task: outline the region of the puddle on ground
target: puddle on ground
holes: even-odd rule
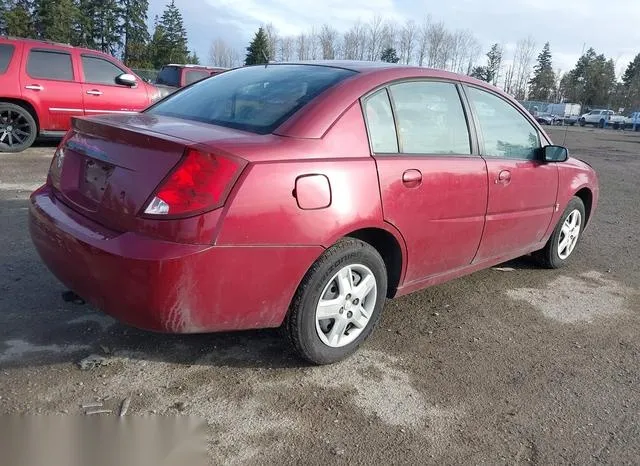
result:
[[[575,277],[561,276],[549,283],[546,289],[523,288],[506,291],[507,295],[513,299],[526,302],[538,309],[547,317],[565,323],[592,322],[595,318],[610,317],[627,311],[626,300],[634,291],[622,285],[615,281],[605,278],[606,276],[596,271],[591,271]]]

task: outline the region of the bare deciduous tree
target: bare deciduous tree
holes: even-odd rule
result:
[[[367,59],[371,61],[378,60],[382,50],[385,26],[381,17],[376,15],[368,24],[368,50]]]
[[[280,57],[282,61],[290,61],[294,59],[295,38],[289,36],[285,36],[280,39]]]
[[[401,62],[405,64],[410,64],[413,60],[413,52],[418,36],[418,28],[414,20],[408,20],[405,24],[400,33],[399,51]]]
[[[532,66],[535,56],[535,42],[530,35],[528,38],[518,41],[514,55],[513,65],[514,71],[514,76],[512,92],[516,98],[522,100],[526,97],[527,89],[527,85],[530,77]]]
[[[231,47],[222,39],[218,38],[213,41],[211,45],[209,59],[212,65],[225,68],[232,68],[236,66],[240,63],[240,53],[235,49]]]
[[[338,43],[337,45],[338,34],[337,30],[326,24],[323,24],[318,35],[318,39],[319,41],[323,59],[335,59],[337,54]]]
[[[277,48],[278,40],[278,35],[277,31],[275,27],[272,23],[268,23],[268,24],[264,26],[264,30],[267,36],[267,41],[269,49],[269,60],[275,60],[277,57],[278,46]]]
[[[430,31],[432,21],[430,16],[427,16],[424,20],[420,27],[419,32],[419,38],[417,56],[418,65],[422,67],[427,56],[429,43],[429,29]]]
[[[309,57],[309,39],[305,33],[302,33],[296,37],[296,52],[298,60],[307,60]]]

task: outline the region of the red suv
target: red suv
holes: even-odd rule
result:
[[[144,109],[161,96],[157,88],[145,82],[112,56],[96,51],[67,45],[41,41],[0,37],[0,152],[20,152],[30,147],[38,136],[47,137],[60,137],[71,127],[71,117],[107,113],[134,113]]]

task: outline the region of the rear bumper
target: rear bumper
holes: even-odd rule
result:
[[[151,238],[134,233],[120,234],[107,230],[69,209],[55,198],[48,187],[44,186],[31,195],[29,225],[31,237],[38,253],[48,268],[63,284],[106,313],[127,324],[147,330],[174,333],[194,333],[276,327],[282,323],[295,290],[306,271],[323,250],[319,247],[230,247],[173,243]]]

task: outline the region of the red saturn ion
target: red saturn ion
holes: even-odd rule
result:
[[[374,63],[317,62],[246,67],[229,71],[184,88],[138,114],[78,118],[54,154],[46,184],[30,196],[30,235],[44,263],[65,285],[97,307],[129,325],[160,332],[199,333],[283,326],[298,354],[316,364],[327,364],[347,357],[371,334],[382,312],[384,301],[531,253],[546,267],[561,267],[570,258],[598,203],[597,173],[587,164],[569,157],[566,148],[554,145],[529,113],[505,93],[469,77],[428,69]]]

